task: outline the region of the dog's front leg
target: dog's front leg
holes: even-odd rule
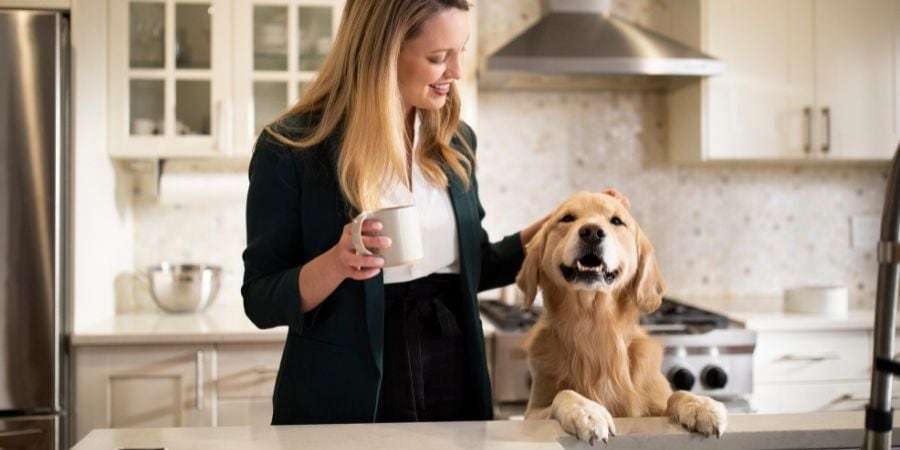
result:
[[[723,404],[708,397],[700,396],[684,391],[676,391],[669,398],[667,404],[667,414],[670,418],[690,431],[696,431],[707,436],[714,435],[721,437],[727,425],[727,412]]]
[[[550,418],[556,419],[565,431],[592,445],[598,440],[607,443],[610,435],[615,436],[615,427],[612,416],[606,408],[568,388],[557,393],[550,407]]]

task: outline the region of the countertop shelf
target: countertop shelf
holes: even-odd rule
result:
[[[668,296],[680,302],[728,317],[734,326],[761,331],[817,331],[858,330],[872,330],[874,325],[874,309],[850,308],[845,316],[833,316],[787,312],[783,311],[783,299],[779,296],[734,296],[724,295],[708,296],[686,295],[674,293]]]
[[[191,344],[284,342],[287,332],[286,326],[264,330],[258,329],[246,316],[242,308],[238,306],[213,305],[206,312],[200,313],[172,314],[160,312],[150,312],[116,315],[72,334],[71,344],[77,346],[163,344]],[[482,320],[485,336],[491,336],[495,328],[486,320]]]

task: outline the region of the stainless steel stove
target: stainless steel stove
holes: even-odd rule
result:
[[[731,412],[750,412],[749,401],[753,385],[753,353],[756,343],[755,331],[730,327],[726,317],[680,303],[675,299],[664,298],[661,307],[655,312],[641,318],[641,325],[665,346],[661,370],[675,390],[685,390],[719,399]],[[530,391],[531,378],[527,366],[527,357],[521,342],[541,313],[540,309],[523,311],[519,306],[509,305],[493,300],[481,300],[481,313],[497,328],[493,341],[491,365],[494,397],[500,408],[509,404],[523,404],[527,402]]]

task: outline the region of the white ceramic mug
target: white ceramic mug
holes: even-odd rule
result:
[[[360,255],[377,255],[385,259],[385,267],[406,265],[422,259],[424,255],[418,211],[414,205],[392,207],[371,211],[365,211],[356,216],[352,223],[351,235],[354,247]],[[375,220],[382,223],[382,228],[379,235],[389,237],[392,242],[391,246],[385,249],[378,249],[370,250],[363,245],[362,238],[362,225],[365,220]]]

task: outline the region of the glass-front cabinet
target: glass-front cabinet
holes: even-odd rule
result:
[[[167,157],[229,155],[233,150],[230,41],[228,30],[231,21],[230,0],[115,0],[110,3],[110,69],[109,74],[110,154],[119,157]]]
[[[343,5],[343,0],[241,0],[234,3],[235,35],[246,37],[235,41],[234,52],[235,69],[234,74],[234,90],[236,103],[234,139],[237,153],[249,154],[256,138],[262,129],[278,117],[300,98],[306,85],[314,78],[332,43],[337,30]]]
[[[250,154],[256,137],[263,127],[281,114],[300,97],[305,87],[315,76],[334,39],[344,0],[110,0],[109,75],[109,152],[115,158],[244,157]]]

